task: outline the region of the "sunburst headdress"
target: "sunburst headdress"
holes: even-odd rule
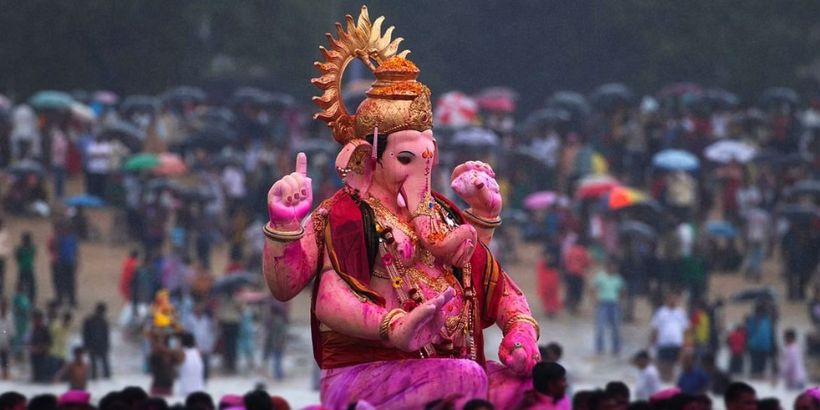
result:
[[[313,63],[322,74],[310,82],[325,92],[312,100],[323,109],[313,117],[327,122],[332,131],[334,139],[341,144],[372,134],[376,128],[384,135],[407,129],[424,131],[432,128],[432,115],[429,89],[416,80],[420,70],[406,57],[410,50],[398,51],[402,38],[391,39],[394,27],[389,27],[383,34],[380,29],[385,17],[380,17],[371,23],[366,6],[363,6],[355,24],[352,16],[346,15],[347,30],[340,23],[336,24],[338,39],[327,33],[330,48],[320,47],[325,61]],[[366,97],[353,114],[349,114],[343,102],[342,89],[342,77],[349,63],[356,58],[360,59],[377,78],[366,93]]]

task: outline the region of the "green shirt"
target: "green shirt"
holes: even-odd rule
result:
[[[595,289],[597,298],[599,302],[618,302],[620,292],[624,285],[624,283],[620,276],[616,275],[609,275],[603,271],[597,273],[594,279],[593,285]]]
[[[34,263],[36,252],[36,248],[33,246],[22,246],[17,248],[16,253],[16,259],[18,266],[19,270],[25,272],[34,272]]]

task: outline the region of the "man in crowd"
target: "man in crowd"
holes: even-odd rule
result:
[[[91,370],[91,380],[97,379],[98,365],[102,367],[102,376],[108,380],[111,375],[108,357],[110,345],[109,336],[109,327],[108,322],[105,316],[107,308],[104,303],[98,303],[93,314],[86,317],[83,323],[82,334],[83,344],[90,358]]]
[[[689,326],[689,321],[685,310],[679,306],[679,296],[671,292],[667,294],[666,303],[657,310],[654,315],[651,322],[652,331],[651,340],[657,349],[658,366],[660,371],[661,379],[666,382],[670,382],[674,374],[675,366],[680,356],[681,349],[684,342],[684,335]]]
[[[747,384],[742,382],[732,382],[727,388],[724,397],[725,408],[728,410],[757,410],[757,401],[756,392],[754,388]]]
[[[76,271],[79,260],[79,254],[78,250],[79,244],[77,236],[65,225],[56,227],[57,231],[54,240],[55,261],[54,282],[57,302],[61,304],[67,302],[73,307],[77,307],[76,294]]]
[[[51,381],[49,369],[49,352],[52,342],[50,333],[45,324],[43,312],[35,310],[32,314],[33,325],[30,338],[30,358],[32,373],[32,381],[36,383],[46,383]]]
[[[535,365],[532,372],[533,376],[533,390],[525,394],[525,400],[530,406],[522,408],[543,408],[540,406],[550,406],[550,408],[561,410],[569,410],[570,406],[570,400],[566,393],[567,388],[566,373],[565,369],[559,363],[550,363],[540,362]]]

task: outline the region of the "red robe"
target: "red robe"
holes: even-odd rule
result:
[[[321,229],[324,235],[321,243],[327,250],[336,272],[358,296],[381,306],[385,304],[384,298],[369,287],[371,274],[371,265],[374,249],[369,250],[366,236],[374,234],[367,225],[373,223],[372,212],[343,189],[319,207],[328,210],[325,221],[314,222],[314,229]],[[404,352],[384,345],[381,341],[359,339],[333,331],[320,332],[315,310],[319,282],[318,273],[314,285],[311,309],[311,319],[314,356],[320,367],[325,369],[343,367],[376,361],[420,358],[419,352]],[[482,329],[494,325],[500,299],[506,290],[519,291],[516,287],[507,285],[509,280],[487,247],[483,246],[476,248],[470,261],[472,284],[475,291],[477,323],[481,326],[474,331],[478,363],[485,366]],[[451,211],[462,223],[461,211],[443,196],[433,193],[440,204]],[[319,212],[314,212],[314,218],[323,218]]]

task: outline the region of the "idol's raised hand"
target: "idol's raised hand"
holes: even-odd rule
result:
[[[481,217],[490,219],[496,217],[500,214],[502,205],[502,200],[498,184],[495,179],[495,174],[491,167],[487,164],[479,161],[469,161],[457,166],[454,170],[451,177],[451,187],[456,193],[460,197],[466,202],[474,213]]]
[[[305,154],[300,152],[297,156],[295,172],[287,175],[274,183],[268,193],[268,207],[270,222],[273,227],[285,230],[293,230],[299,227],[301,219],[305,217],[311,209],[313,200],[311,180],[307,175],[307,159]]]

